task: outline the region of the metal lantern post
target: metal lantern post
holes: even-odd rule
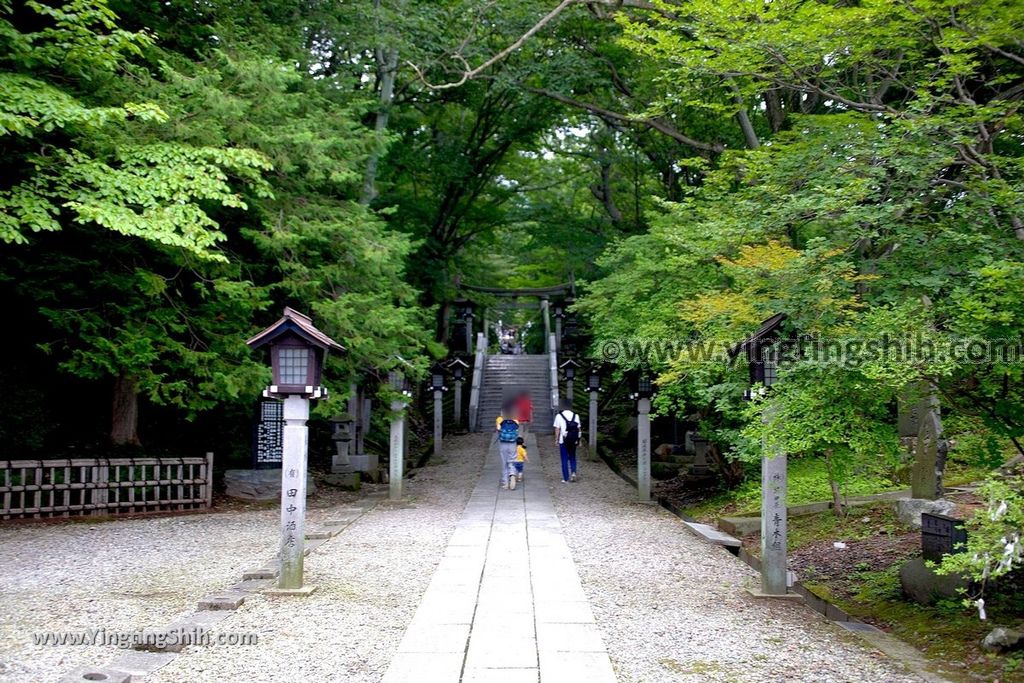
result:
[[[327,390],[320,385],[323,366],[328,352],[332,350],[340,351],[344,348],[315,327],[308,316],[286,307],[282,318],[246,342],[254,349],[266,346],[270,347],[273,384],[263,391],[264,397],[283,399],[283,433],[280,566],[277,593],[307,595],[315,588],[303,585],[306,491],[307,473],[309,400],[327,398]]]
[[[642,369],[635,376],[634,390],[630,397],[636,401],[638,418],[637,429],[637,481],[639,500],[646,503],[651,501],[651,461],[650,420],[649,416],[651,405],[650,399],[653,395],[653,383],[649,374]]]
[[[403,490],[405,439],[405,412],[411,393],[404,375],[400,370],[391,370],[389,374],[389,383],[392,389],[401,394],[402,398],[393,400],[391,404],[390,447],[389,468],[389,499],[396,502],[402,498]]]
[[[440,456],[442,452],[443,430],[443,393],[446,389],[445,384],[445,367],[439,363],[435,363],[431,369],[431,388],[433,392],[433,452],[435,456]]]

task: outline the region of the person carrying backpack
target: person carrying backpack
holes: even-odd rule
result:
[[[561,403],[561,410],[555,417],[553,426],[555,431],[555,439],[560,451],[562,471],[562,483],[577,482],[577,464],[576,453],[580,438],[580,420],[578,414],[572,411],[571,403],[567,399],[563,399]]]
[[[513,401],[507,401],[503,406],[501,413],[496,419],[496,427],[500,465],[500,478],[499,485],[508,490],[510,482],[510,478],[514,480],[514,463],[519,435],[519,423],[513,416],[515,407]]]

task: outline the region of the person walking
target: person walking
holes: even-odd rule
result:
[[[555,431],[555,440],[560,452],[562,472],[562,483],[578,481],[576,453],[580,438],[580,420],[578,414],[572,411],[571,403],[565,398],[561,402],[561,410],[555,417],[553,426]]]
[[[513,491],[516,487],[517,481],[522,482],[524,478],[524,467],[525,463],[529,462],[527,450],[525,446],[525,441],[523,437],[518,437],[516,441],[516,454],[513,460],[510,464],[509,481],[509,489]]]
[[[510,484],[510,473],[514,471],[514,461],[516,456],[517,440],[519,436],[519,425],[515,417],[515,406],[513,401],[506,401],[495,421],[498,446],[498,453],[500,461],[500,477],[499,486],[507,490]]]

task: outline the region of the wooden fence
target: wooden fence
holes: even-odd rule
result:
[[[198,509],[210,507],[212,499],[213,453],[207,453],[205,457],[165,458],[113,458],[54,460],[22,460],[0,461],[0,516],[4,519],[31,517],[58,517]]]

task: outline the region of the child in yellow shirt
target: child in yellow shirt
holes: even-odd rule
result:
[[[523,437],[516,438],[516,452],[513,460],[510,464],[509,483],[509,489],[515,489],[517,480],[522,481],[523,479],[524,463],[529,462],[528,456]]]

